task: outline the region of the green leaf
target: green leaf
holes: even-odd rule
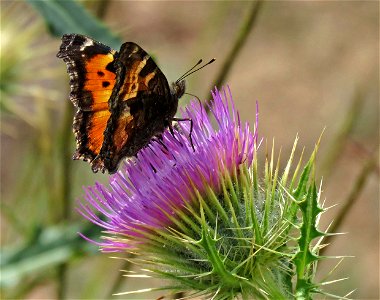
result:
[[[96,239],[100,234],[100,229],[96,226],[92,224],[87,224],[86,226],[75,224],[66,226],[62,226],[50,227],[46,229],[37,229],[31,239],[23,245],[2,249],[1,254],[1,269],[0,286],[15,286],[20,283],[24,276],[40,272],[64,262],[84,253],[94,253],[98,252],[98,247],[89,243],[78,235],[78,230],[91,239]]]
[[[43,1],[27,0],[27,2],[35,8],[43,17],[52,35],[60,37],[64,34],[71,33],[75,33],[87,35],[111,47],[118,49],[121,43],[121,39],[111,32],[106,26],[90,13],[80,4],[72,0],[55,0]]]
[[[324,235],[324,233],[318,231],[317,226],[318,221],[317,216],[323,211],[318,204],[319,197],[317,191],[314,180],[308,185],[307,184],[310,180],[310,176],[314,169],[313,165],[315,151],[305,168],[301,178],[300,183],[297,189],[298,194],[296,198],[302,198],[303,200],[297,203],[302,213],[302,224],[300,230],[300,236],[298,239],[298,244],[299,248],[294,258],[294,262],[296,267],[297,278],[296,289],[296,299],[311,299],[311,292],[316,290],[316,286],[311,281],[312,273],[312,263],[320,259],[318,255],[310,250],[312,240],[316,238]]]

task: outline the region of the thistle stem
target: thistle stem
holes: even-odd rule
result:
[[[360,174],[359,174],[347,199],[344,203],[345,203],[337,215],[334,222],[328,231],[333,233],[338,231],[338,229],[359,197],[366,184],[370,174],[378,168],[377,155],[372,155],[364,164]],[[331,243],[331,238],[334,236],[327,236],[325,242],[327,244]],[[320,256],[323,256],[327,248],[323,248],[320,252]],[[378,150],[374,152],[377,154]]]
[[[246,41],[250,33],[253,28],[259,12],[263,1],[259,0],[253,3],[250,12],[249,16],[242,22],[241,28],[233,45],[225,60],[223,65],[212,86],[207,90],[213,90],[215,87],[220,88],[224,82],[229,72],[239,53]],[[207,108],[208,103],[207,101],[204,105],[205,108]],[[208,95],[204,98],[208,100]]]

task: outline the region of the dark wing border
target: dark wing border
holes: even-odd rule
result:
[[[71,90],[70,95],[70,99],[76,107],[80,107],[81,103],[87,103],[91,102],[91,96],[88,91],[83,90],[86,78],[86,73],[85,62],[95,55],[100,54],[112,54],[116,60],[117,52],[109,47],[86,36],[78,34],[63,34],[62,41],[57,57],[63,59],[66,64],[68,73],[70,78],[70,86]],[[116,73],[111,65],[109,71]]]

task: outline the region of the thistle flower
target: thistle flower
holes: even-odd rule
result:
[[[202,296],[215,299],[287,299],[291,297],[304,298],[315,292],[322,293],[318,285],[313,283],[318,252],[324,233],[317,231],[318,216],[322,211],[318,204],[320,194],[316,190],[312,177],[313,172],[314,152],[296,184],[301,161],[291,176],[290,171],[296,146],[281,177],[279,173],[279,165],[275,166],[273,153],[265,165],[263,178],[259,179],[256,152],[258,147],[257,134],[257,119],[253,132],[247,123],[242,124],[229,90],[214,91],[211,112],[217,128],[212,127],[213,122],[199,103],[193,100],[182,113],[182,117],[191,119],[194,126],[183,122],[178,125],[174,135],[166,131],[160,140],[152,141],[149,146],[140,151],[136,159],[128,160],[119,172],[110,177],[108,186],[97,184],[86,189],[85,201],[80,204],[79,211],[86,218],[105,229],[102,241],[96,242],[104,252],[126,252],[132,254],[128,259],[142,268],[140,276],[168,279],[168,285],[158,288],[172,292],[189,292],[188,296]],[[309,247],[314,238],[321,238],[313,248]],[[189,136],[190,132],[194,147],[190,143]],[[294,236],[294,230],[301,233]]]
[[[220,174],[231,173],[244,161],[250,164],[254,155],[254,147],[257,137],[251,133],[247,124],[243,129],[234,107],[230,117],[228,105],[234,103],[222,99],[222,95],[216,90],[213,113],[219,125],[219,131],[215,132],[205,111],[198,102],[194,102],[186,110],[184,117],[191,119],[193,123],[191,138],[194,142],[194,151],[191,146],[188,134],[179,134],[171,135],[168,131],[163,134],[162,143],[154,140],[149,147],[140,151],[137,160],[128,161],[122,171],[110,179],[110,190],[99,184],[87,190],[87,200],[103,214],[111,218],[105,222],[82,206],[82,211],[87,212],[87,216],[93,221],[107,229],[110,233],[137,236],[141,237],[142,232],[147,232],[153,229],[160,229],[173,225],[173,217],[178,212],[184,210],[184,206],[189,205],[196,200],[197,194],[204,194],[209,187],[213,190],[220,190],[222,178]],[[108,239],[102,245],[105,251],[121,250],[131,246],[132,240]],[[189,132],[189,125],[180,124],[180,131]]]

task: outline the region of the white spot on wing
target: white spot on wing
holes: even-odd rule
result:
[[[86,39],[86,40],[82,46],[81,45],[80,50],[83,51],[86,47],[91,46],[95,43],[92,42],[94,41],[90,39]]]
[[[139,48],[137,46],[133,46],[135,47],[131,50],[131,53],[127,56],[129,57],[133,56],[131,55],[138,52]]]

